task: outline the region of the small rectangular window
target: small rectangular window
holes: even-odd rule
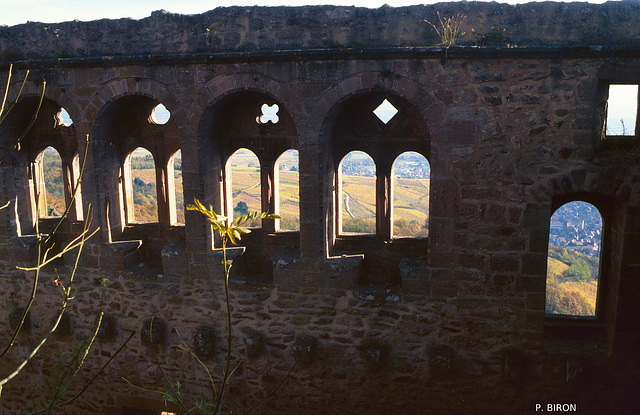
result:
[[[638,107],[638,85],[624,84],[610,84],[607,104],[606,127],[605,132],[606,136],[635,136]]]

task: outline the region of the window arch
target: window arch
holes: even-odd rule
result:
[[[56,149],[51,146],[47,146],[36,158],[37,171],[38,179],[36,180],[37,188],[38,217],[57,217],[62,216],[66,208],[62,160],[60,155]]]
[[[128,185],[125,192],[126,198],[127,223],[133,223],[158,222],[158,205],[156,181],[156,165],[153,155],[146,149],[142,147],[138,147],[127,155],[124,166],[125,174],[125,184]]]
[[[414,151],[408,151],[399,155],[394,161],[392,170],[393,202],[392,216],[393,228],[393,237],[428,237],[428,231],[430,182],[430,164],[424,156]]]
[[[547,316],[555,316],[589,318],[597,318],[600,288],[601,252],[603,229],[603,218],[601,212],[593,204],[582,201],[571,201],[559,207],[551,217],[549,236],[549,244],[547,261],[546,298],[545,308]]]
[[[350,95],[336,105],[326,122],[326,151],[330,156],[327,167],[331,175],[330,186],[326,186],[324,198],[327,216],[327,246],[329,256],[346,253],[387,252],[393,248],[384,244],[393,239],[393,165],[398,155],[408,152],[414,152],[427,156],[430,152],[430,137],[423,115],[415,105],[391,91],[373,90]],[[342,161],[344,156],[353,151],[363,151],[375,162],[375,176],[371,177],[368,193],[373,200],[368,202],[371,209],[375,209],[375,218],[364,232],[375,236],[376,242],[361,240],[348,241],[347,222],[351,215],[347,214],[344,204],[345,197],[342,190]],[[332,205],[326,205],[325,201],[331,201]]]
[[[371,156],[362,151],[352,151],[343,157],[339,164],[338,187],[337,193],[339,209],[338,220],[339,234],[376,234],[376,166]]]
[[[279,214],[282,218],[279,225],[281,230],[300,231],[299,184],[299,154],[297,150],[290,149],[282,153],[276,162],[275,174],[277,175],[276,182],[278,186],[275,192],[276,204],[276,214]]]
[[[242,148],[235,151],[228,160],[226,164],[226,180],[228,194],[232,197],[226,197],[229,203],[227,216],[234,219],[241,215],[251,212],[262,212],[261,191],[261,166],[258,158],[252,150]],[[261,227],[261,220],[258,219],[248,223],[248,227]]]

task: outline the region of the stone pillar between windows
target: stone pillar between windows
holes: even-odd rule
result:
[[[156,177],[156,183],[158,206],[158,222],[163,225],[168,226],[172,223],[170,213],[169,198],[170,200],[169,191],[169,182],[168,169],[166,163],[160,160],[155,167]]]
[[[277,205],[277,186],[278,174],[275,168],[275,162],[272,160],[265,161],[261,159],[261,205],[262,212],[275,213]],[[276,232],[278,223],[276,219],[262,219],[262,228],[267,232]]]
[[[379,161],[376,167],[376,233],[377,237],[383,240],[387,240],[391,239],[392,232],[391,213],[392,196],[391,181],[391,171],[390,166],[383,164]]]

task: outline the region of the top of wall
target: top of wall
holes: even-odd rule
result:
[[[456,44],[531,47],[596,46],[640,46],[640,2],[623,1],[602,4],[545,2],[514,5],[480,2],[457,2],[395,8],[386,6],[376,9],[334,6],[276,7],[238,7],[218,8],[199,15],[182,15],[159,11],[142,20],[125,19],[84,22],[78,21],[50,24],[32,22],[10,27],[0,26],[0,61],[9,61],[114,56],[184,54],[279,50],[411,47],[437,46],[441,41],[437,33],[425,20],[438,23],[438,13],[444,17],[463,15],[462,35]]]

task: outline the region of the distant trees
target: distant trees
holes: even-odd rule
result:
[[[234,217],[245,215],[249,213],[249,209],[247,204],[243,201],[240,201],[233,210],[234,212]]]
[[[375,219],[351,218],[344,218],[342,225],[342,232],[347,232],[373,234],[376,232],[375,225]]]
[[[599,258],[585,255],[567,248],[549,245],[546,290],[546,314],[553,314],[579,316],[595,316],[595,307],[597,298],[598,286]]]
[[[563,247],[558,247],[551,245],[550,250],[549,257],[556,259],[568,265],[569,267],[563,276],[567,279],[575,281],[580,281],[597,280],[599,263],[599,257],[591,257]]]
[[[64,212],[66,205],[63,186],[62,169],[62,164],[59,154],[52,147],[45,149],[42,155],[42,162],[43,180],[45,185],[46,199],[47,203],[46,210],[46,216],[59,216]]]
[[[157,195],[155,183],[146,183],[139,177],[134,177],[133,182],[134,217],[136,222],[155,222],[158,220],[157,211]]]
[[[400,219],[394,220],[394,235],[402,236],[407,237],[428,237],[428,219],[427,217],[422,225],[415,219],[410,220],[404,219]]]

